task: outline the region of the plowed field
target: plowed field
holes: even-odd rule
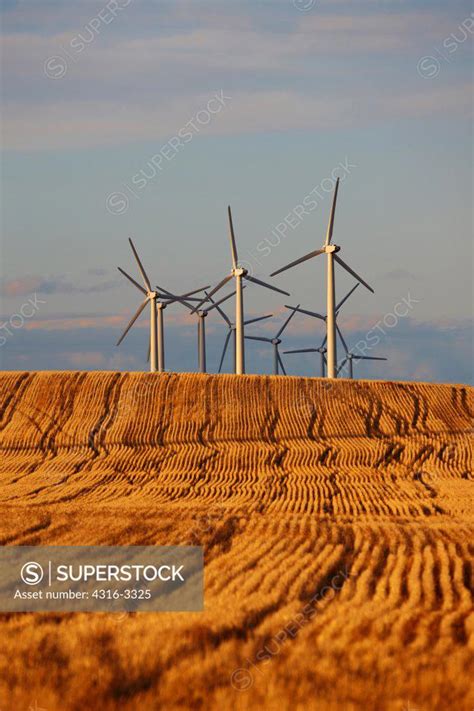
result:
[[[0,710],[95,711],[148,709],[263,710],[471,711],[474,647],[472,461],[472,391],[463,386],[231,375],[19,372],[0,374],[0,543],[4,545],[198,544],[205,548],[205,611],[200,613],[44,613],[0,614]]]

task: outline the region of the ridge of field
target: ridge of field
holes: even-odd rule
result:
[[[64,373],[4,373],[0,380],[0,445],[2,453],[0,503],[49,504],[79,499],[99,502],[130,501],[248,504],[281,512],[327,514],[337,516],[399,516],[462,515],[468,512],[465,501],[471,467],[472,390],[462,386],[255,376],[242,377],[188,374]]]
[[[468,386],[229,375],[49,372],[0,374],[0,545],[117,545],[202,544],[205,552],[205,611],[201,613],[0,614],[0,709],[40,708],[52,711],[162,709],[304,711],[428,711],[446,709],[472,711],[474,699],[470,681],[474,676],[472,445],[473,392]],[[316,613],[310,617],[303,612],[316,595]]]

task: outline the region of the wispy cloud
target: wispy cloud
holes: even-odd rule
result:
[[[103,353],[96,351],[86,351],[84,352],[62,353],[61,356],[63,359],[64,363],[69,365],[73,368],[86,369],[95,369],[105,365],[107,360]]]
[[[202,132],[226,136],[250,132],[337,128],[390,119],[466,114],[470,107],[470,88],[464,83],[421,84],[415,70],[394,86],[392,76],[394,57],[412,56],[415,68],[417,58],[450,30],[442,13],[417,11],[405,5],[389,13],[370,2],[359,16],[350,10],[333,11],[326,5],[309,14],[298,13],[288,1],[285,12],[286,23],[264,25],[265,10],[247,5],[223,9],[204,2],[202,15],[189,3],[166,4],[155,16],[161,19],[153,36],[148,32],[154,11],[149,3],[134,7],[133,21],[125,34],[115,25],[79,53],[67,49],[72,33],[68,30],[51,35],[45,23],[48,9],[39,13],[33,4],[27,5],[19,26],[26,28],[25,16],[36,13],[42,29],[7,33],[4,37],[4,146],[19,150],[116,145],[138,140],[166,140],[220,87],[232,95],[232,108]],[[44,62],[56,55],[63,56],[65,72],[57,82],[44,75]],[[57,16],[51,26],[60,27],[68,13],[55,5]],[[69,9],[79,32],[85,13]],[[347,71],[350,61],[357,63],[358,70]],[[387,89],[387,71],[392,79]]]
[[[119,323],[121,316],[112,316],[65,318],[45,320],[39,328],[24,328],[0,350],[1,366],[6,369],[83,369],[146,370],[147,319],[143,319],[137,332],[134,328],[120,348],[115,348],[116,337],[125,323]],[[389,357],[387,362],[373,362],[368,368],[361,362],[355,366],[356,376],[402,380],[420,380],[444,382],[472,382],[471,346],[472,340],[472,320],[421,321],[406,318],[395,328],[380,332],[380,342],[371,350],[372,355]],[[175,324],[171,318],[166,321],[165,335],[167,367],[183,371],[196,370],[196,328],[189,329]],[[312,324],[313,330],[309,329],[309,318],[296,321],[296,316],[285,335],[282,349],[319,346],[324,334],[324,325]],[[340,321],[349,348],[353,348],[382,317],[350,315]],[[319,375],[318,354],[307,355],[283,356],[288,374]],[[271,349],[248,342],[247,347],[249,372],[271,372]],[[208,361],[211,371],[218,366],[226,327],[219,328],[208,330]],[[254,333],[273,333],[282,319],[277,317],[274,321],[255,325]],[[344,357],[339,343],[339,358]]]
[[[44,276],[36,275],[27,275],[25,276],[3,281],[0,284],[0,294],[6,297],[14,297],[28,295],[33,293],[44,294],[86,294],[101,293],[116,288],[119,284],[119,279],[107,280],[92,284],[74,284],[67,275]]]
[[[202,135],[238,135],[247,133],[274,132],[339,128],[385,120],[421,118],[431,116],[469,115],[471,110],[470,87],[463,85],[436,88],[421,95],[417,91],[386,95],[332,96],[327,96],[323,102],[317,97],[293,91],[267,91],[232,93],[232,107],[202,129]],[[31,150],[123,144],[137,139],[160,142],[167,139],[209,99],[209,95],[171,99],[166,106],[146,106],[81,102],[56,103],[37,107],[34,112],[25,111],[23,106],[11,104],[6,110],[3,125],[5,144],[10,149]]]

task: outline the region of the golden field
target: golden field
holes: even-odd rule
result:
[[[141,545],[190,543],[205,546],[205,611],[198,613],[0,613],[0,710],[97,711],[142,709],[263,710],[471,711],[474,706],[474,618],[472,602],[473,507],[472,502],[472,391],[462,386],[255,376],[179,374],[14,372],[0,374],[0,541],[2,545]]]

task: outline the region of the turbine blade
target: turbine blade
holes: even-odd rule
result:
[[[181,295],[177,295],[157,285],[156,288],[161,291],[171,298],[165,303],[169,304],[173,303],[177,301],[179,302],[191,310],[195,307],[187,301],[185,299],[208,288],[209,288],[209,285],[192,291],[187,292]],[[190,301],[196,301],[200,302],[200,299],[192,299],[191,297]]]
[[[232,274],[227,276],[220,282],[218,284],[194,309],[192,312],[193,313],[197,312],[204,303],[205,303],[219,290],[229,281],[233,278]]]
[[[313,251],[302,257],[296,260],[277,270],[270,274],[271,277],[275,276],[280,273],[296,265],[306,261],[326,251],[323,249],[319,249],[314,251]]]
[[[229,330],[225,340],[223,351],[222,353],[218,371],[220,373],[221,371],[225,356],[227,348],[231,335],[231,330]]]
[[[210,288],[210,285],[206,285],[206,286],[196,289],[193,290],[180,295],[182,297],[180,298],[185,298],[190,297],[202,291],[206,292],[205,291]]]
[[[127,273],[121,268],[117,267],[119,271],[145,295],[147,294],[147,291],[140,285]]]
[[[327,334],[326,334],[323,341],[322,342],[320,348],[324,348],[325,344],[326,346],[327,338]]]
[[[345,302],[351,295],[359,285],[359,283],[357,283],[335,307],[335,311],[337,315],[337,313]]]
[[[299,305],[297,307],[293,307],[289,305],[285,305],[286,308],[306,314],[320,319],[321,320],[326,321],[326,318],[322,315],[316,312],[314,312],[304,309],[300,308]]]
[[[230,235],[231,246],[233,269],[237,268],[238,261],[238,257],[236,244],[233,225],[232,215],[230,206],[228,206],[229,231]]]
[[[361,356],[353,355],[353,358],[359,360],[370,360],[385,361],[389,360],[385,357],[375,357]]]
[[[230,320],[223,310],[220,308],[219,303],[221,302],[215,302],[213,298],[205,292],[209,299],[213,304],[212,308],[216,307],[218,312],[230,328],[232,324]]]
[[[336,254],[334,253],[333,257],[336,261],[362,284],[370,291],[373,293],[375,293],[373,289],[354,271]]]
[[[150,299],[146,298],[139,307],[126,328],[116,345],[118,346],[123,340],[133,325],[140,315]]]
[[[339,375],[339,373],[342,369],[346,363],[347,362],[347,358],[345,359],[344,359],[338,368],[336,372],[336,375]]]
[[[231,324],[232,325],[230,320],[229,318],[221,308],[217,305],[216,304],[216,308],[218,312],[230,328]]]
[[[277,358],[284,375],[287,375],[284,365],[279,352],[277,350]]]
[[[273,314],[268,315],[259,317],[258,317],[244,321],[244,325],[249,325],[249,324],[268,319],[273,317]]]
[[[186,301],[180,296],[178,296],[158,285],[156,287],[160,292],[164,292],[165,296],[171,297],[165,302],[167,305],[177,301],[186,307],[191,310],[195,307]]]
[[[347,345],[340,329],[337,323],[337,321],[335,324],[337,332],[338,333],[344,348],[346,354],[350,353],[349,352]]]
[[[235,290],[229,294],[218,301],[213,303],[211,306],[206,309],[208,312],[215,308],[217,308],[220,304],[224,302],[236,294]],[[213,301],[212,298],[211,301]]]
[[[148,291],[152,291],[151,285],[148,277],[144,269],[137,252],[131,238],[129,238],[129,242],[137,262],[143,279],[146,287],[147,287]]]
[[[307,349],[300,349],[284,351],[284,354],[295,353],[301,353],[318,352],[317,349],[313,348],[309,348]]]
[[[287,292],[283,290],[268,284],[254,277],[247,274],[243,277],[247,280],[264,287],[289,296],[290,294]]]
[[[337,177],[334,193],[329,222],[328,225],[327,233],[326,237],[325,246],[328,246],[331,242],[332,237],[333,233],[335,213],[340,179]]]
[[[272,340],[268,338],[262,337],[249,336],[245,335],[247,336],[243,336],[247,339],[265,342],[268,343],[272,343]]]
[[[147,357],[147,362],[151,361],[150,360],[151,350],[151,346],[150,341],[149,341]]]
[[[158,291],[163,292],[168,296],[169,296],[173,297],[174,295],[173,293],[162,287],[158,285],[155,285],[155,287]]]
[[[293,317],[296,311],[300,306],[300,304],[298,304],[298,306],[294,309],[292,311],[276,335],[275,338],[279,338],[279,337],[284,331],[287,326]]]

